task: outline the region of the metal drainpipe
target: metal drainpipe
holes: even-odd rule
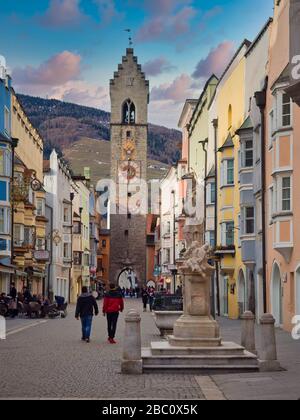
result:
[[[11,262],[12,266],[14,262],[14,215],[15,210],[13,200],[9,200],[11,201]],[[11,178],[11,183],[13,186],[14,180],[14,176],[15,170],[14,172],[15,152],[15,148],[17,147],[19,140],[15,138],[12,138],[12,159]],[[11,283],[13,280],[13,273],[11,276]]]
[[[214,217],[215,221],[214,220],[215,230],[215,244],[217,247],[218,243],[218,188],[218,154],[217,156],[218,148],[217,140],[218,132],[218,119],[215,119],[211,122],[213,123],[214,131],[214,140],[215,146],[214,144],[215,162],[215,213]],[[216,278],[217,300],[217,313],[219,317],[221,315],[220,304],[220,295],[219,272],[219,262],[215,259]]]
[[[69,302],[71,302],[71,283],[72,277],[73,259],[73,202],[75,194],[72,192],[70,193],[71,209],[71,249],[71,264],[69,270]]]
[[[48,300],[50,297],[50,282],[51,272],[51,268],[53,261],[53,240],[52,236],[53,230],[53,208],[50,206],[46,204],[46,206],[50,211],[50,260],[48,266],[48,275],[47,290],[47,294]]]
[[[266,98],[267,92],[268,78],[266,78],[265,86],[263,90],[255,93],[256,104],[260,110],[261,114],[261,178],[262,212],[262,253],[263,275],[263,297],[264,313],[267,313],[267,269],[266,246],[266,214],[265,209],[266,201],[265,197],[266,187],[266,182],[265,165],[266,161],[265,144],[265,118]]]

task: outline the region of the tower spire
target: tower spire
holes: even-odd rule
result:
[[[132,31],[130,28],[128,29],[123,30],[126,32],[128,32],[129,37],[128,38],[129,44],[129,48],[132,48],[133,44],[133,40],[131,35]]]

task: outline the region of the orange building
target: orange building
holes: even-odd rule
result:
[[[110,232],[108,229],[104,229],[100,228],[99,245],[97,253],[97,280],[102,282],[107,288],[109,284],[109,272],[110,250]]]
[[[295,18],[299,20],[299,1],[291,0],[283,0],[279,2],[274,0],[274,21],[271,33],[268,74],[269,78],[267,92],[266,115],[266,132],[265,145],[266,163],[265,167],[266,179],[266,234],[267,244],[266,248],[267,270],[267,310],[272,313],[276,320],[277,325],[291,331],[292,325],[292,319],[296,314],[300,315],[300,243],[298,231],[300,223],[300,190],[297,182],[300,178],[300,108],[292,99],[294,82],[291,76],[291,66],[293,53],[300,55],[300,22],[295,22]],[[293,7],[298,7],[298,13],[294,14]]]

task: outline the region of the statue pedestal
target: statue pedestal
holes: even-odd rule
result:
[[[150,348],[142,349],[143,370],[151,372],[156,371],[197,371],[207,374],[222,372],[258,372],[257,356],[247,351],[242,347],[232,343],[222,342],[218,323],[211,317],[210,302],[210,290],[211,278],[214,268],[208,264],[208,246],[203,246],[198,242],[193,242],[185,255],[185,264],[182,268],[183,283],[184,313],[174,324],[174,335],[168,336],[168,340],[160,343],[151,343]]]
[[[191,347],[215,347],[221,346],[221,342],[220,331],[218,323],[209,316],[196,316],[184,315],[174,324],[174,335],[168,337],[169,344],[178,347],[184,346]]]
[[[217,322],[210,316],[210,287],[211,275],[213,268],[207,265],[205,273],[185,273],[184,278],[184,314],[174,323],[174,335],[168,338],[170,345],[178,346],[197,347],[216,347],[221,346],[220,328]]]

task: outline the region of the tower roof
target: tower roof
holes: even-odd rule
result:
[[[145,85],[149,88],[149,82],[150,81],[146,80],[146,76],[144,72],[142,70],[142,66],[138,62],[138,58],[134,54],[134,49],[132,48],[128,48],[126,49],[126,53],[127,54],[122,57],[122,63],[118,65],[118,70],[114,72],[114,78],[110,80],[110,85],[114,85],[116,80],[117,79],[121,76],[122,72],[127,69],[126,68],[127,66],[132,65],[132,61],[136,67],[137,74],[139,74],[141,78],[145,81]]]

